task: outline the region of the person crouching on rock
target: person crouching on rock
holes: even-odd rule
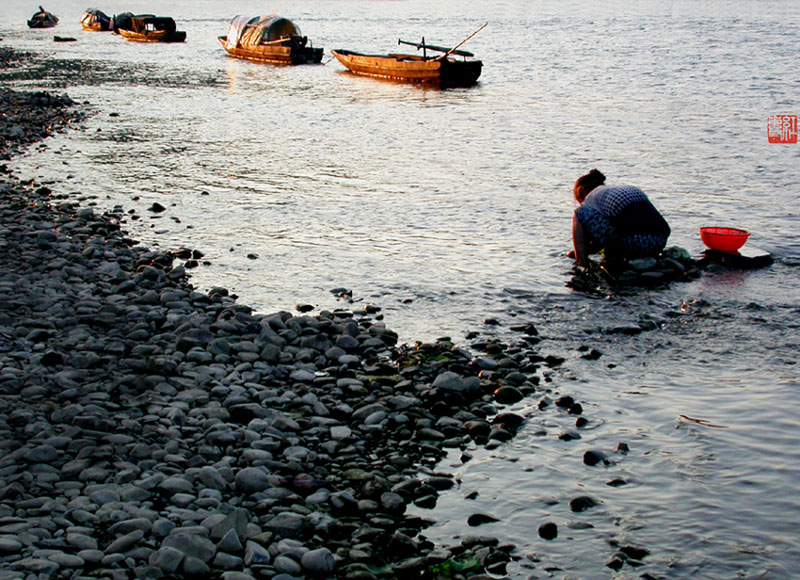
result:
[[[600,171],[594,169],[574,182],[574,196],[580,205],[573,214],[573,237],[574,253],[570,253],[580,267],[589,265],[589,255],[603,250],[606,262],[610,264],[619,264],[631,259],[658,256],[664,248],[671,231],[669,225],[640,188],[627,185],[605,186],[605,177]]]

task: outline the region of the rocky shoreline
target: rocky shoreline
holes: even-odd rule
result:
[[[0,578],[118,578],[218,577],[233,580],[253,578],[465,578],[502,577],[515,549],[487,535],[465,534],[457,546],[436,546],[423,535],[430,521],[407,513],[407,506],[434,507],[439,493],[455,485],[452,475],[434,471],[446,449],[479,445],[496,446],[510,439],[526,418],[501,408],[536,392],[541,370],[562,361],[535,353],[536,328],[520,326],[523,348],[489,341],[473,344],[484,352],[474,356],[445,339],[430,344],[400,345],[374,309],[324,311],[317,314],[255,313],[219,287],[204,294],[193,289],[178,253],[153,251],[126,237],[116,213],[100,214],[44,187],[18,181],[3,168],[0,203]],[[6,159],[83,116],[68,96],[7,91],[0,93],[2,153]],[[584,422],[580,405],[566,397],[552,407],[576,415],[578,429]],[[474,514],[471,527],[491,520],[490,516]],[[551,523],[542,534],[557,534]]]

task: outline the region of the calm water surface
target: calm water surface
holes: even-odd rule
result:
[[[44,85],[61,89],[98,110],[81,131],[58,137],[11,164],[20,176],[55,182],[54,190],[131,213],[125,228],[151,246],[199,248],[210,264],[192,271],[196,287],[226,286],[259,311],[291,310],[299,302],[326,308],[379,305],[391,327],[407,342],[447,336],[466,346],[466,331],[518,341],[510,326],[533,321],[541,332],[540,354],[565,356],[564,365],[540,374],[550,397],[568,393],[581,401],[590,422],[577,441],[559,437],[575,430],[573,418],[549,409],[539,412],[537,396],[515,408],[530,417],[517,439],[493,451],[475,448],[466,464],[457,452],[439,468],[459,475],[461,487],[441,497],[436,510],[420,512],[438,521],[427,535],[446,544],[467,533],[491,534],[516,545],[520,560],[509,567],[510,577],[616,578],[792,578],[800,567],[797,344],[800,307],[800,211],[797,204],[800,146],[767,143],[766,120],[772,114],[799,114],[800,1],[556,2],[289,1],[272,8],[257,2],[175,0],[167,10],[189,37],[184,45],[138,45],[107,34],[81,32],[78,19],[85,5],[69,0],[54,0],[45,7],[62,18],[56,31],[28,31],[23,22],[37,7],[4,4],[0,22],[3,44],[64,59]],[[698,226],[731,225],[752,231],[748,245],[772,252],[777,262],[763,271],[710,273],[697,281],[622,296],[576,294],[564,285],[570,276],[571,183],[589,168],[600,167],[612,182],[643,186],[674,228],[671,242],[699,255]],[[490,25],[465,46],[485,62],[479,85],[470,89],[441,91],[351,76],[326,54],[321,66],[282,68],[228,59],[216,41],[231,16],[274,10],[296,21],[317,47],[394,52],[398,38],[454,45],[486,21]],[[619,544],[650,550],[642,568],[606,569]],[[110,1],[100,7],[107,12],[158,12],[152,3]],[[583,514],[570,512],[569,499],[588,494],[601,503]],[[589,448],[607,452],[611,465],[591,468],[581,462]],[[501,522],[475,529],[465,523],[471,512],[491,513]],[[545,520],[559,524],[559,538],[547,543],[535,531]],[[611,332],[640,322],[656,329],[638,335]],[[356,304],[339,303],[330,289],[351,288]],[[581,358],[583,345],[604,353],[596,362]],[[146,210],[156,200],[169,209],[156,217]],[[53,44],[52,34],[77,37],[75,43]],[[81,66],[82,81],[62,74]],[[627,455],[614,450],[621,441],[631,448]],[[501,326],[484,327],[486,318],[496,318]],[[620,477],[626,486],[606,485]]]

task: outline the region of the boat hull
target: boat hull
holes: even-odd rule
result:
[[[117,32],[127,40],[135,42],[160,42],[169,43],[184,42],[186,38],[186,31],[149,31],[144,33],[140,33],[120,28]]]
[[[248,60],[256,62],[291,65],[320,63],[323,55],[323,48],[301,47],[277,44],[269,45],[261,45],[253,47],[228,47],[226,36],[217,38],[229,56],[240,59]]]
[[[457,60],[452,58],[430,59],[409,55],[366,55],[344,50],[332,50],[331,52],[343,66],[355,74],[401,81],[437,85],[443,87],[464,87],[474,85],[480,76],[482,68],[482,61]]]

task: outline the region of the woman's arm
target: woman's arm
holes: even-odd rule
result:
[[[584,266],[588,264],[590,251],[584,227],[573,213],[573,228],[572,228],[574,252],[574,256],[578,265]]]

